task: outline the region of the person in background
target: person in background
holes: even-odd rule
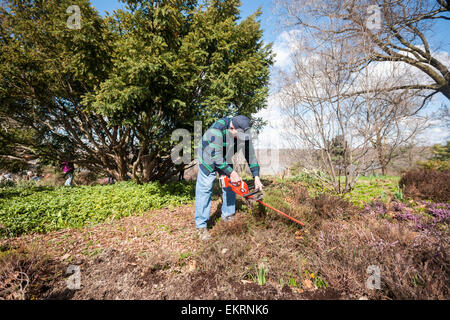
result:
[[[32,179],[33,177],[33,172],[30,170],[29,169],[26,173],[26,180],[28,180],[28,181]]]
[[[65,178],[67,178],[64,185],[67,186],[72,187],[73,185],[74,173],[75,169],[73,163],[71,162],[65,161],[62,163],[63,167],[63,171],[65,175]]]
[[[108,184],[114,184],[115,182],[114,176],[110,174],[108,174]]]

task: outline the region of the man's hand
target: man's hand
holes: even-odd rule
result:
[[[242,180],[238,173],[235,171],[233,171],[230,176],[231,182],[231,183],[236,184],[240,183]]]
[[[259,189],[261,192],[263,188],[263,184],[262,184],[260,179],[259,176],[256,176],[254,179],[255,185],[255,189]]]

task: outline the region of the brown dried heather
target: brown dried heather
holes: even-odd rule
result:
[[[323,219],[320,229],[315,230],[310,234],[308,244],[304,249],[311,268],[322,274],[331,287],[341,292],[346,292],[352,299],[363,295],[378,299],[448,299],[449,261],[447,254],[450,250],[448,236],[435,233],[419,233],[403,222],[397,221],[393,223],[379,217],[364,215],[354,215],[347,221],[342,220],[339,216]],[[366,287],[366,282],[370,275],[366,269],[373,264],[381,269],[381,290],[371,290]],[[318,208],[330,210],[328,204]],[[326,217],[327,213],[322,213],[320,217]]]
[[[450,171],[441,171],[421,169],[414,169],[405,173],[399,182],[399,185],[402,189],[404,194],[415,199],[433,200],[437,202],[445,202],[450,201]]]
[[[350,299],[356,299],[362,296],[367,296],[374,299],[448,299],[449,267],[448,253],[450,249],[448,235],[436,231],[424,233],[418,231],[403,221],[389,221],[379,216],[367,215],[359,208],[340,198],[324,194],[314,198],[309,198],[301,187],[293,189],[284,199],[291,207],[285,212],[302,220],[307,224],[300,232],[301,236],[297,239],[291,224],[282,218],[264,219],[265,229],[258,228],[258,232],[253,232],[253,225],[249,231],[259,246],[243,255],[253,261],[260,261],[264,255],[268,257],[271,268],[268,276],[274,279],[284,278],[285,283],[291,276],[298,283],[304,279],[302,273],[307,270],[318,275],[329,284],[329,288],[340,292]],[[367,288],[366,283],[370,275],[366,269],[372,265],[379,266],[381,273],[381,290],[372,290]]]
[[[326,194],[320,194],[315,198],[311,199],[311,203],[315,210],[315,213],[321,217],[326,218],[344,218],[349,217],[360,210],[347,201],[335,196],[333,196]]]
[[[46,258],[45,254],[34,248],[21,248],[8,248],[0,251],[0,299],[11,299],[15,300],[20,299],[32,299],[38,297],[47,291],[59,275],[63,272],[63,268],[56,262],[50,259]]]
[[[293,194],[293,199],[294,199],[296,203],[304,203],[308,201],[310,199],[308,191],[305,187],[300,186],[296,185],[297,186],[294,186],[292,194]]]
[[[222,220],[216,225],[212,231],[212,235],[214,236],[223,234],[224,235],[239,235],[244,233],[248,231],[248,227],[244,217],[243,214],[236,214],[236,215],[232,221],[228,222]]]
[[[248,231],[241,233],[229,233],[222,230],[226,225],[217,224],[213,230],[214,236],[212,242],[197,253],[194,258],[200,271],[215,275],[215,279],[222,287],[227,288],[223,294],[222,298],[233,299],[253,298],[276,299],[300,298],[298,291],[284,292],[279,285],[280,279],[284,279],[284,283],[288,283],[290,277],[295,277],[297,284],[301,282],[298,273],[298,266],[300,242],[292,234],[292,226],[282,219],[265,219],[263,225],[260,220],[248,215],[242,215],[241,218],[249,227]],[[267,284],[263,286],[258,286],[252,283],[252,276],[256,275],[256,269],[262,262],[267,273]],[[249,295],[244,292],[246,287],[252,290],[253,294]]]

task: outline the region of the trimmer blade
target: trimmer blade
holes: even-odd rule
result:
[[[264,195],[265,194],[261,191],[254,191],[244,196],[248,201],[255,201],[263,199]]]

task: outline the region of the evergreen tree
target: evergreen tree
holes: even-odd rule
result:
[[[36,1],[28,0],[7,0],[5,8],[0,8],[1,27],[0,32],[0,103],[3,107],[0,116],[15,121],[23,127],[32,130],[38,138],[27,144],[38,156],[53,161],[70,160],[82,167],[107,172],[120,181],[131,175],[138,181],[165,180],[183,170],[171,163],[170,154],[173,144],[170,140],[171,132],[178,127],[192,131],[194,120],[202,121],[205,127],[219,117],[240,113],[250,116],[265,106],[268,93],[269,69],[273,59],[270,45],[264,45],[258,17],[260,10],[238,24],[240,0],[212,0],[201,5],[195,0],[127,0],[127,10],[120,10],[102,19],[87,0]],[[68,14],[65,10],[72,5],[79,6],[81,13],[81,29],[70,29],[67,25]]]
[[[436,144],[432,147],[433,157],[434,160],[446,161],[450,160],[450,141],[447,141],[446,145],[444,146],[440,144]]]

